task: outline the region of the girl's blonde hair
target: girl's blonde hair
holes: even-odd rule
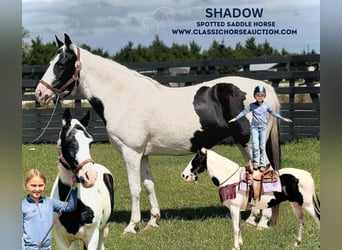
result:
[[[24,185],[26,185],[31,179],[35,177],[39,177],[39,178],[43,179],[44,183],[46,183],[46,179],[45,175],[41,170],[34,168],[26,172],[24,179]]]

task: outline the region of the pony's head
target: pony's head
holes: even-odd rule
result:
[[[97,174],[93,167],[93,162],[90,155],[90,145],[93,140],[92,136],[88,133],[85,127],[88,125],[90,114],[90,110],[80,121],[71,117],[70,110],[66,109],[63,115],[62,122],[63,126],[59,134],[57,145],[59,152],[59,162],[63,165],[64,169],[68,171],[72,171],[76,176],[78,181],[85,187],[92,187],[96,180]]]
[[[181,175],[184,181],[197,181],[198,177],[198,174],[204,172],[207,168],[207,149],[203,148],[200,150],[198,150],[198,151],[190,162],[186,167],[182,173]]]
[[[184,170],[181,175],[184,181],[198,180],[198,174],[204,172],[204,170],[207,170],[208,174],[212,181],[215,186],[221,186],[230,182],[234,182],[235,180],[234,178],[238,172],[240,168],[238,164],[232,161],[227,158],[222,156],[211,150],[205,148],[201,148],[201,150],[197,152],[193,159],[192,159],[188,165]]]
[[[59,95],[66,92],[65,96],[76,91],[79,76],[79,72],[81,69],[80,59],[79,48],[74,45],[67,34],[65,34],[65,39],[64,43],[56,37],[58,48],[57,52],[55,56],[50,62],[49,66],[39,83],[35,91],[35,95],[37,100],[41,103],[48,103],[54,98],[56,94]]]

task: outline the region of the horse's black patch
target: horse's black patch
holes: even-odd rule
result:
[[[111,205],[111,213],[113,212],[114,206],[114,180],[112,175],[110,174],[104,174],[103,176],[103,180],[108,190],[110,195]]]
[[[89,101],[93,108],[96,112],[101,118],[104,122],[104,123],[106,127],[106,120],[104,116],[104,106],[101,100],[96,97],[91,97]]]
[[[67,136],[67,133],[70,127],[71,126],[67,124],[62,128],[60,136],[61,140],[61,152],[64,158],[73,169],[71,170],[75,169],[78,164],[76,160],[76,154],[79,150],[79,146],[77,140],[74,138],[75,134],[75,130],[71,131]]]
[[[57,89],[59,89],[67,82],[71,79],[75,71],[75,63],[77,59],[77,57],[73,50],[69,49],[66,49],[64,54],[62,50],[58,50],[61,52],[56,56],[59,56],[59,58],[55,65],[54,64],[53,71],[54,72],[56,79],[52,82],[52,86]],[[73,83],[68,86],[67,86],[66,90],[67,90],[71,91],[74,86],[75,82],[74,80]]]
[[[298,183],[298,179],[294,176],[290,174],[284,174],[280,176],[280,179],[282,187],[282,192],[274,192],[274,194],[276,198],[271,200],[268,205],[268,207],[272,207],[284,201],[295,202],[296,202],[301,206],[302,206],[304,201],[303,196],[299,191]]]
[[[220,185],[219,181],[216,177],[212,177],[211,179],[213,183],[215,186],[219,186]]]
[[[92,209],[84,204],[79,198],[77,201],[77,207],[75,211],[71,212],[62,213],[62,214],[59,219],[61,223],[66,229],[68,233],[76,234],[83,225],[92,223],[94,217],[94,213]],[[58,184],[59,196],[60,200],[65,201],[66,197],[70,190],[70,186],[63,184],[59,179]]]
[[[196,112],[198,114],[203,131],[195,131],[194,136],[190,139],[192,145],[191,150],[195,152],[202,147],[210,148],[218,144],[227,143],[237,143],[244,145],[248,143],[250,136],[250,125],[248,120],[244,117],[240,119],[236,122],[228,125],[227,121],[235,116],[244,109],[243,101],[245,100],[245,93],[240,90],[239,88],[232,84],[228,83],[220,83],[210,87],[201,87],[197,92],[194,97],[193,105]]]

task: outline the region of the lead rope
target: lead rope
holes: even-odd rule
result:
[[[47,124],[42,131],[39,136],[35,139],[30,142],[33,143],[39,140],[41,137],[45,132],[49,125],[56,110],[60,96],[59,93],[57,96],[56,103],[53,110],[51,115],[47,123]]]
[[[53,227],[56,223],[59,218],[62,214],[62,210],[67,206],[67,202],[60,210],[54,220],[52,224],[43,238],[38,247],[38,250],[41,250],[41,248],[44,242],[51,231]],[[68,193],[66,198],[64,202],[65,202],[69,199],[71,191],[72,191],[72,187],[70,187],[69,193]]]

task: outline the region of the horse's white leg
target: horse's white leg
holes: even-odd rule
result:
[[[241,232],[240,223],[240,206],[230,206],[229,208],[231,216],[233,227],[233,233],[234,241],[233,243],[234,245],[232,249],[235,250],[239,250],[241,245],[243,245],[243,241]]]
[[[317,224],[320,229],[320,211],[319,202],[315,193],[314,192],[313,199],[313,200],[309,202],[304,202],[303,206],[309,214],[313,217]],[[315,209],[315,204],[316,202],[316,207],[317,211],[316,212]],[[317,215],[316,213],[317,212]]]
[[[103,227],[105,228],[100,229],[99,233],[98,244],[97,250],[105,250],[104,243],[104,239],[108,234],[108,226]]]
[[[132,202],[131,213],[131,217],[130,221],[128,225],[124,230],[124,234],[129,233],[136,233],[135,229],[141,219],[140,202],[141,183],[140,178],[140,167],[142,155],[138,153],[127,147],[123,147],[122,152],[126,165],[127,175],[128,173],[128,180],[131,196]]]
[[[261,211],[260,214],[260,219],[258,223],[257,222],[257,227],[260,228],[269,228],[268,223],[272,216],[272,210],[271,208],[268,208],[264,209],[259,211]]]
[[[261,210],[256,208],[254,208],[252,207],[250,215],[245,222],[255,226],[257,225],[257,222],[256,222],[259,217],[261,213]]]
[[[98,248],[99,238],[100,232],[99,234],[99,229],[96,227],[93,231],[92,229],[94,228],[87,228],[88,231],[89,229],[89,233],[84,241],[85,245],[87,250],[97,250]]]
[[[302,234],[304,223],[304,215],[302,209],[302,207],[296,202],[290,202],[292,208],[297,217],[299,224],[298,235],[296,240],[294,244],[294,246],[298,246],[301,242],[302,238]]]
[[[83,242],[79,240],[76,240],[72,242],[70,246],[71,247],[66,249],[73,250],[79,250],[80,248],[80,246],[81,242],[83,246]]]
[[[154,183],[150,168],[149,162],[148,160],[148,156],[144,156],[141,161],[141,178],[143,182],[145,188],[150,202],[151,208],[150,213],[151,211],[151,216],[149,221],[147,226],[158,227],[158,225],[156,221],[160,218],[160,211],[155,191],[154,187]]]
[[[66,230],[58,224],[59,222],[55,225],[54,232],[54,236],[57,248],[57,249],[62,250],[67,250],[69,249],[71,244],[67,238],[66,234]]]

